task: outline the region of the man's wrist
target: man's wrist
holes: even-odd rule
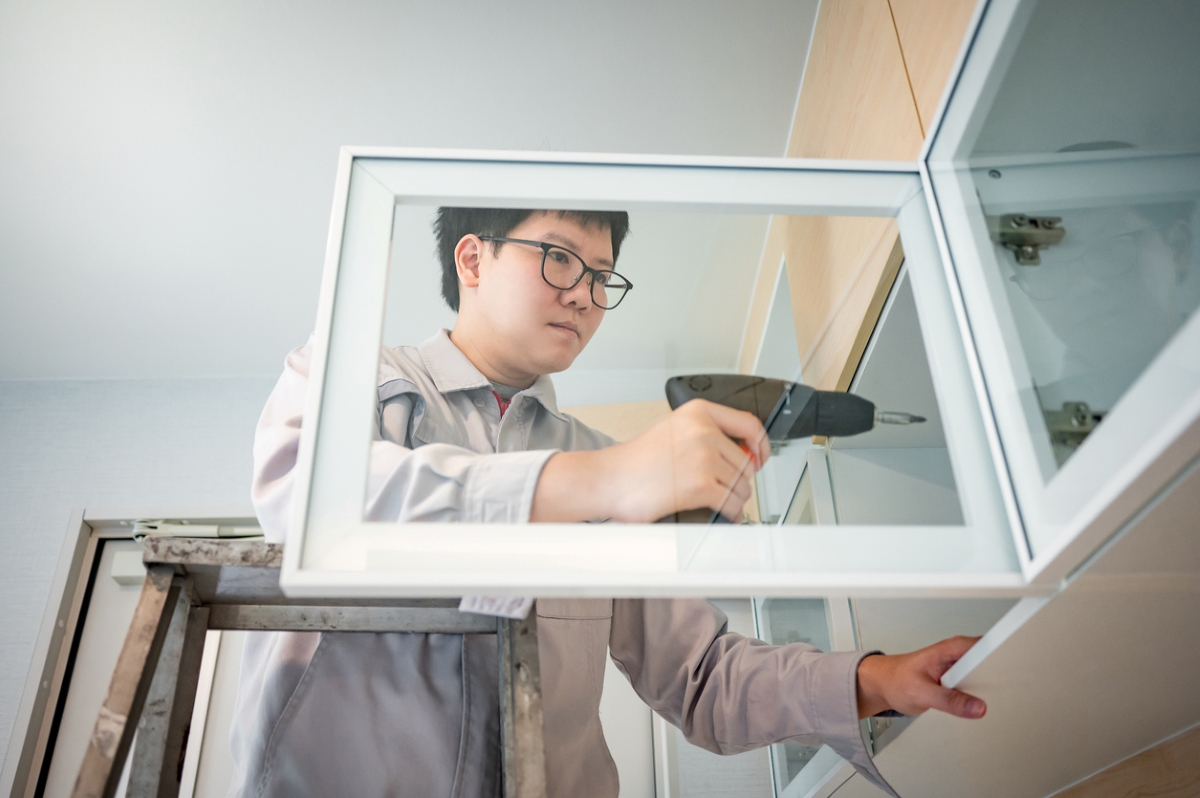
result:
[[[856,690],[859,719],[873,716],[892,708],[883,694],[890,673],[890,664],[886,655],[875,653],[869,653],[859,663],[857,673],[857,686]]]

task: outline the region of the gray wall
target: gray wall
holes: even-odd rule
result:
[[[340,145],[408,146],[774,156],[784,154],[817,0],[561,3],[544,0],[429,2],[410,0],[164,3],[135,0],[97,3],[80,0],[0,2],[0,339],[29,345],[0,347],[0,379],[250,376],[272,374],[279,353],[303,341],[312,328]]]
[[[274,381],[269,378],[0,382],[0,606],[4,607],[0,629],[0,751],[6,751],[50,584],[73,507],[147,508],[171,506],[206,507],[249,506],[252,436],[257,417]]]
[[[0,750],[5,750],[58,553],[72,507],[247,505],[252,427],[285,351],[304,341],[312,327],[339,145],[350,144],[776,156],[785,148],[817,6],[816,0],[768,0],[659,4],[622,0],[601,7],[530,0],[501,5],[478,0],[449,4],[370,0],[346,6],[319,2],[170,4],[53,0],[0,3],[0,311],[0,544]]]

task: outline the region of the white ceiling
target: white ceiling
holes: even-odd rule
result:
[[[1159,0],[1151,5],[1127,0],[1042,0],[1032,12],[973,149],[973,155],[1060,152],[1064,147],[1110,149],[1115,141],[1143,150],[1196,149],[1200,144],[1200,63],[1195,36],[1200,28],[1200,4],[1192,0]]]
[[[284,353],[305,339],[312,325],[340,144],[775,156],[783,154],[806,56],[817,0],[760,0],[738,3],[374,3],[332,4],[308,0],[296,3],[9,3],[0,5],[0,312],[0,379],[265,375],[277,373]],[[629,343],[619,334],[597,365]],[[640,234],[652,238],[643,222],[629,242],[631,260]],[[669,299],[646,294],[646,306]]]

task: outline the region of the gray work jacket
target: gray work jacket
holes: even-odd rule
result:
[[[235,764],[234,796],[448,796],[478,798],[500,794],[496,640],[490,634],[248,633],[231,742]],[[549,796],[617,798],[618,774],[602,733],[598,712],[607,652],[643,700],[695,744],[723,755],[786,740],[827,743],[875,782],[883,783],[866,750],[857,716],[856,671],[864,652],[824,653],[802,643],[779,647],[726,632],[726,616],[704,600],[546,599],[536,602],[544,709],[545,760]],[[370,457],[367,517],[373,520],[527,522],[540,469],[556,451],[593,449],[612,444],[611,439],[558,410],[551,380],[544,376],[516,395],[502,417],[487,380],[442,331],[420,346],[382,350],[378,384],[378,426]],[[309,345],[291,352],[260,419],[255,435],[253,501],[267,540],[283,541],[307,385]]]

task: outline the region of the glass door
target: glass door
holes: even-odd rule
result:
[[[298,487],[308,499],[294,504],[282,582],[289,592],[364,595],[811,595],[854,589],[906,595],[1025,593],[1016,523],[999,451],[989,440],[990,414],[971,375],[968,348],[916,165],[749,159],[683,159],[401,150],[344,151],[311,367],[313,386],[300,451]],[[811,447],[799,439],[779,447],[776,478],[764,524],[521,523],[521,518],[481,512],[450,525],[421,517],[402,520],[367,489],[400,454],[382,438],[376,406],[417,385],[380,367],[400,356],[378,345],[418,344],[439,322],[430,218],[444,206],[563,211],[586,208],[628,211],[633,232],[620,254],[622,270],[637,286],[574,367],[552,377],[563,408],[662,404],[663,379],[678,375],[719,375],[737,370],[768,215],[804,231],[810,217],[853,217],[857,228],[898,232],[905,263],[891,312],[895,334],[874,343],[881,375],[892,360],[893,376],[861,381],[861,395],[875,403],[865,428]],[[783,506],[794,493],[801,467],[808,471],[816,524],[789,523]],[[452,424],[426,412],[412,434],[415,441],[457,443]],[[798,355],[784,350],[760,356],[762,367],[784,377]],[[924,424],[894,425],[889,411],[923,417]],[[782,284],[782,298],[814,287]]]
[[[1195,456],[1178,448],[1182,433],[1196,423],[1200,381],[1200,252],[1195,239],[1200,221],[1200,65],[1194,36],[1200,28],[1200,5],[1186,0],[1146,3],[1129,0],[995,0],[987,6],[925,163],[970,324],[1032,556],[1027,575],[1062,578],[1166,482],[1178,465],[1153,478],[1151,465]]]

